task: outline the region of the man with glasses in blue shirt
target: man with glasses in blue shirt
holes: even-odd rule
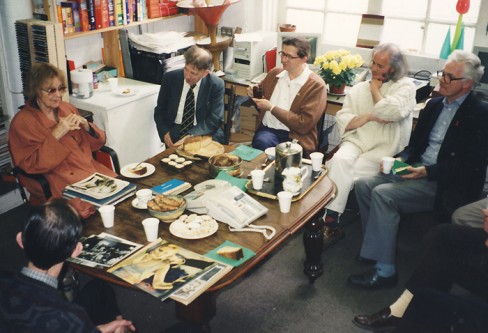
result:
[[[478,57],[467,51],[456,50],[449,56],[440,77],[440,97],[431,99],[420,113],[417,124],[407,147],[394,157],[414,166],[408,167],[406,175],[378,174],[374,176],[361,178],[356,182],[355,191],[360,211],[364,235],[360,254],[357,259],[363,262],[376,262],[375,267],[361,274],[352,275],[347,279],[350,286],[365,289],[375,289],[394,286],[398,280],[395,264],[396,242],[400,219],[400,214],[430,211],[434,211],[441,221],[446,221],[455,209],[478,199],[483,188],[488,158],[488,108],[472,94],[471,90],[483,75],[484,69]]]
[[[253,138],[252,147],[263,150],[269,147],[274,147],[280,143],[297,139],[303,149],[305,157],[317,149],[318,140],[317,124],[325,111],[327,100],[327,93],[324,81],[315,73],[309,69],[307,63],[310,53],[311,46],[308,40],[302,37],[290,37],[283,40],[282,50],[279,55],[283,64],[283,68],[273,68],[262,82],[263,97],[253,99],[259,110],[258,121],[259,125]],[[247,89],[249,97],[253,97],[253,92],[251,87]]]

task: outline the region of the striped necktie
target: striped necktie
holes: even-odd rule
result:
[[[180,132],[180,136],[184,136],[193,125],[194,121],[195,107],[195,98],[193,89],[195,88],[196,84],[193,84],[188,91],[185,100],[183,115],[182,119]]]

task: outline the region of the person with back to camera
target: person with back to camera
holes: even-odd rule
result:
[[[324,231],[324,248],[328,248],[344,238],[344,233],[339,225],[339,215],[344,212],[348,197],[355,180],[360,177],[373,175],[378,172],[382,156],[394,156],[407,145],[412,128],[412,112],[416,103],[415,97],[416,91],[414,84],[406,77],[408,70],[406,61],[399,47],[393,44],[388,43],[379,45],[373,50],[371,64],[371,81],[355,84],[345,97],[342,109],[336,113],[336,125],[341,136],[340,148],[327,163],[328,175],[335,183],[337,187],[337,194],[333,201],[326,206],[325,226]]]
[[[49,183],[51,191],[53,197],[61,197],[64,189],[67,185],[77,182],[97,172],[113,177],[117,176],[113,171],[96,161],[91,153],[98,150],[105,144],[106,137],[104,132],[81,116],[76,108],[67,102],[62,101],[62,97],[67,87],[62,71],[50,64],[44,63],[37,63],[32,65],[28,78],[28,82],[25,91],[26,105],[13,117],[9,131],[9,147],[14,165],[31,174],[43,174]],[[26,187],[30,194],[30,204],[39,204],[49,199],[45,197],[36,180],[26,179]],[[93,207],[87,203],[82,206],[81,201],[77,201],[76,208],[83,217],[94,212]]]
[[[154,118],[160,139],[169,148],[179,144],[180,140],[188,136],[210,135],[214,141],[224,143],[224,134],[221,128],[224,116],[224,81],[210,71],[212,64],[212,56],[208,50],[193,45],[185,53],[185,68],[164,73],[154,113]],[[187,98],[191,98],[191,102],[186,102]]]
[[[327,92],[323,79],[309,69],[307,64],[310,54],[310,42],[302,37],[288,37],[283,40],[282,50],[279,55],[283,64],[283,68],[275,68],[270,71],[262,82],[263,98],[252,98],[259,110],[258,121],[259,125],[252,140],[252,147],[262,150],[276,146],[280,143],[296,139],[303,149],[303,155],[306,157],[317,148],[318,142],[317,124],[325,111],[327,100]],[[247,89],[248,97],[253,97],[252,86]]]
[[[488,318],[486,314],[488,310],[488,209],[484,209],[479,212],[481,219],[478,223],[482,228],[477,228],[448,224],[442,224],[434,227],[426,235],[423,242],[424,246],[417,267],[405,285],[405,289],[397,300],[390,305],[371,315],[358,315],[354,317],[353,323],[361,328],[377,332],[384,331],[427,333],[478,333],[486,332],[488,325]],[[474,294],[468,297],[450,293],[453,284],[457,284]]]
[[[439,221],[448,221],[454,210],[461,206],[478,199],[483,188],[488,160],[488,108],[470,91],[482,76],[484,71],[479,58],[471,52],[456,50],[448,58],[441,74],[439,92],[443,97],[432,98],[421,112],[408,146],[395,157],[413,166],[408,167],[406,175],[385,174],[379,173],[375,176],[359,178],[355,185],[355,192],[359,207],[364,236],[358,260],[376,262],[375,267],[361,274],[352,275],[347,279],[350,286],[365,289],[376,289],[396,285],[398,278],[395,263],[396,243],[400,220],[400,214],[432,211],[436,213]]]
[[[68,302],[57,290],[58,277],[66,258],[79,256],[83,248],[80,240],[82,225],[76,212],[64,199],[56,198],[41,206],[33,207],[28,219],[23,224],[22,231],[17,234],[16,239],[18,244],[24,251],[28,262],[21,272],[13,276],[4,273],[0,275],[0,332],[60,333],[85,332],[120,333],[136,330],[131,321],[123,319],[117,306],[114,292],[107,284],[99,280],[93,280],[88,283],[73,302]]]

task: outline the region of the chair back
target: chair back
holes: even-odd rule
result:
[[[231,85],[225,88],[224,99],[224,129],[223,127],[224,135],[224,144],[230,144],[230,138],[231,130],[233,122],[234,112],[236,100],[235,85]]]
[[[104,145],[101,149],[93,153],[93,156],[95,160],[104,165],[115,172],[115,173],[120,174],[120,166],[117,154],[112,148],[105,146]]]

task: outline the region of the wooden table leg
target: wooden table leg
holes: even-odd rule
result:
[[[209,321],[215,316],[216,312],[216,292],[205,292],[188,305],[186,306],[178,302],[175,302],[175,314],[177,319],[195,324],[202,328],[203,332],[210,333],[211,331]]]
[[[318,277],[322,275],[323,271],[323,266],[321,258],[323,247],[323,230],[324,224],[323,217],[325,213],[325,208],[324,208],[307,222],[304,228],[303,239],[306,257],[304,268],[304,273],[309,279],[309,283],[313,284]]]

